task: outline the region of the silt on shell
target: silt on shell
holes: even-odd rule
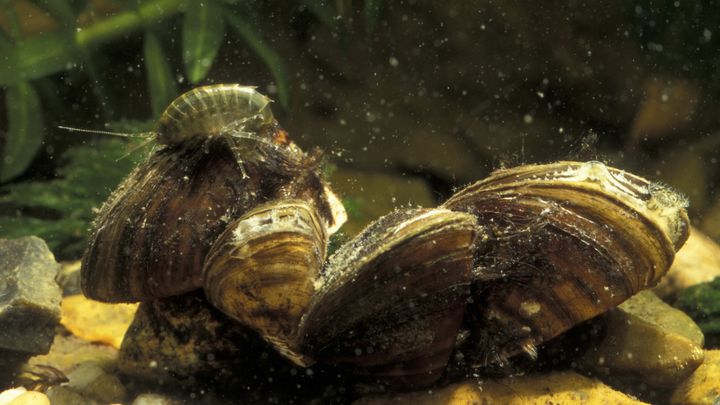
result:
[[[300,329],[307,352],[313,353],[317,360],[377,378],[394,386],[424,386],[440,378],[454,348],[470,289],[473,250],[478,228],[472,215],[441,209],[417,209],[390,213],[376,221],[331,256],[318,280],[318,289],[302,322]]]
[[[203,281],[202,269],[207,252],[229,223],[253,207],[277,199],[297,198],[312,202],[328,227],[337,227],[343,211],[320,175],[318,156],[303,152],[287,138],[287,133],[275,123],[259,129],[259,133],[230,132],[212,136],[190,138],[184,144],[168,146],[157,150],[128,176],[102,207],[94,222],[82,263],[81,282],[83,292],[92,299],[113,302],[130,302],[175,295],[202,287]]]

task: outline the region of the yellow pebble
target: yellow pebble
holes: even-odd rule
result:
[[[63,298],[61,313],[61,324],[76,336],[89,341],[105,343],[119,349],[122,342],[123,337],[134,317],[138,304],[109,304],[91,300],[81,295],[74,295]]]
[[[409,403],[416,405],[455,405],[478,404],[535,405],[562,404],[645,404],[636,400],[597,381],[573,372],[567,371],[505,378],[498,380],[470,380],[438,389],[383,396],[363,398],[355,404],[375,405]]]
[[[39,392],[31,391],[26,391],[7,403],[7,405],[50,405],[49,398],[44,394]]]
[[[694,373],[676,388],[671,399],[671,404],[704,405],[712,405],[720,402],[720,350],[706,350],[704,363],[696,369]]]

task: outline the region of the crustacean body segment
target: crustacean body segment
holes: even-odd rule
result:
[[[273,115],[269,105],[271,100],[259,92],[253,87],[236,84],[218,84],[198,87],[176,98],[165,110],[160,117],[155,132],[159,143],[169,145],[180,144],[195,136],[208,136],[217,135],[228,130],[231,125],[240,124],[249,120],[256,120],[256,126],[269,125],[274,121]]]

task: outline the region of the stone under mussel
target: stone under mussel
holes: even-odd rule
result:
[[[641,290],[655,285],[668,269],[677,250],[689,235],[684,199],[666,187],[598,162],[560,162],[498,170],[485,179],[460,190],[439,207],[397,210],[381,218],[327,257],[329,237],[346,219],[342,206],[320,174],[320,153],[305,153],[291,141],[270,113],[269,104],[252,89],[232,84],[197,88],[175,100],[160,122],[203,120],[203,125],[162,126],[163,137],[175,139],[157,150],[127,178],[99,211],[84,257],[81,271],[83,293],[94,299],[114,302],[151,300],[203,288],[208,302],[237,322],[253,330],[291,362],[305,367],[321,361],[401,388],[427,386],[441,378],[455,350],[470,354],[472,366],[500,362],[521,353],[535,357],[536,347],[584,321],[609,310]],[[187,132],[173,138],[171,131]]]

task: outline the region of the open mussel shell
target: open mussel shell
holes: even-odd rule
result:
[[[336,225],[339,208],[330,206],[336,200],[320,177],[318,158],[303,152],[288,139],[286,133],[275,124],[255,134],[228,132],[216,136],[192,137],[184,143],[157,150],[130,174],[102,207],[94,223],[82,263],[81,284],[84,293],[91,298],[109,302],[138,301],[179,294],[201,287],[203,282],[202,268],[207,252],[229,223],[256,205],[280,198],[300,198],[315,204],[320,216],[330,225]]]
[[[668,188],[598,162],[560,162],[552,164],[523,166],[495,172],[488,178],[459,191],[444,204],[444,208],[472,213],[486,227],[487,237],[477,245],[473,303],[468,306],[467,324],[472,333],[468,349],[479,366],[502,362],[509,357],[523,351],[534,357],[535,347],[576,325],[617,305],[639,291],[655,285],[668,269],[676,251],[687,238],[688,220],[685,210],[686,201]]]
[[[478,227],[473,216],[443,209],[417,209],[394,212],[376,221],[331,256],[318,282],[318,291],[302,322],[301,331],[307,351],[313,353],[318,360],[348,369],[359,374],[368,374],[396,386],[422,386],[433,382],[441,376],[454,346],[469,292],[474,244]]]
[[[299,365],[309,365],[312,361],[301,353],[298,343],[298,329],[301,318],[305,313],[315,292],[315,283],[326,254],[328,235],[325,224],[312,205],[300,200],[273,201],[253,209],[231,224],[219,238],[208,254],[204,268],[206,297],[214,306],[233,318],[254,329],[281,353]]]

